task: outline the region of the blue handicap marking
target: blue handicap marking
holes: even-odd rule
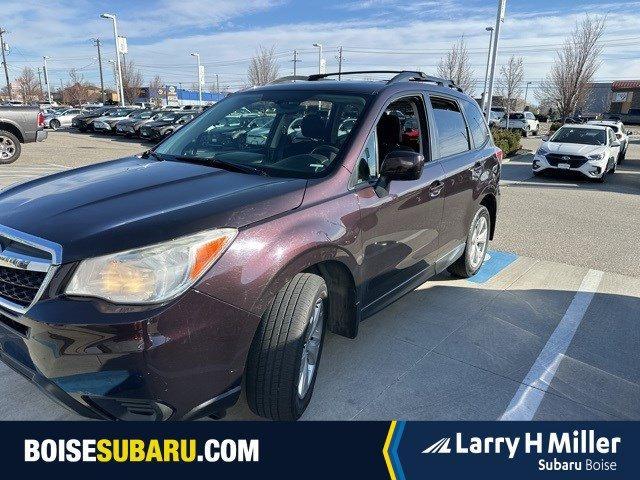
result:
[[[489,251],[485,260],[485,262],[477,274],[468,280],[471,282],[480,284],[486,282],[496,276],[515,261],[518,257],[518,255],[512,253],[497,251]]]

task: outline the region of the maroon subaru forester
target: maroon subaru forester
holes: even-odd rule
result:
[[[397,74],[388,81],[332,81],[333,74],[317,75],[295,82],[283,82],[230,95],[145,154],[72,170],[15,186],[0,193],[0,358],[52,397],[80,414],[93,418],[131,420],[178,420],[220,415],[245,391],[249,406],[257,415],[280,420],[298,419],[310,402],[326,330],[355,339],[359,323],[446,268],[457,277],[472,277],[482,265],[496,224],[502,153],[494,144],[478,104],[450,82],[417,72],[364,72]]]

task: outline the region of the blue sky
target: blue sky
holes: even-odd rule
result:
[[[86,0],[3,0],[3,13],[0,25],[7,29],[6,41],[11,47],[8,61],[11,76],[17,76],[24,66],[39,67],[42,55],[52,56],[49,65],[52,86],[66,79],[70,68],[75,67],[91,82],[99,80],[96,53],[90,38],[99,37],[104,41],[104,59],[113,58],[111,23],[98,17],[104,10],[118,15],[120,34],[128,36],[130,57],[140,67],[147,79],[159,74],[165,83],[189,85],[195,81],[195,64],[189,52],[200,51],[209,84],[219,73],[221,86],[236,88],[244,83],[249,58],[259,45],[274,46],[279,55],[281,75],[290,74],[292,49],[300,50],[299,73],[311,73],[317,69],[317,54],[312,44],[317,41],[324,45],[329,70],[335,70],[337,47],[343,44],[345,51],[344,69],[383,68],[417,68],[433,73],[440,57],[460,36],[465,35],[480,91],[484,75],[488,38],[485,27],[494,24],[498,0],[341,0],[180,0],[113,0],[109,2]],[[554,51],[582,14],[608,14],[603,63],[597,75],[600,80],[640,78],[640,1],[621,2],[589,0],[508,0],[508,10],[499,62],[503,62],[512,54],[524,56],[526,79],[536,85],[546,74],[554,60]],[[113,84],[113,76],[105,60],[105,78],[108,84]]]

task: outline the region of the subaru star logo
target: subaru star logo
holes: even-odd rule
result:
[[[571,158],[567,156],[563,156],[562,159],[563,161],[567,161],[571,160]]]
[[[451,439],[446,437],[441,439],[426,449],[421,453],[426,454],[448,454],[452,452],[449,446],[450,440]]]

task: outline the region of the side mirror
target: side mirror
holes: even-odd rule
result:
[[[545,136],[541,136],[543,137],[541,138],[543,142],[545,142],[549,141],[550,137],[549,135],[543,135]]]
[[[413,151],[395,150],[386,155],[382,164],[380,175],[388,181],[395,180],[405,181],[418,180],[421,176],[425,161],[424,155]]]

